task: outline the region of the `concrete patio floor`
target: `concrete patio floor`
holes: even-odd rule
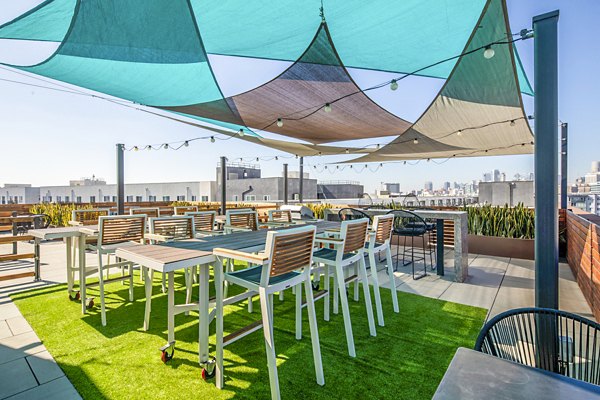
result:
[[[65,259],[65,250],[63,242],[49,242],[41,245],[42,281],[34,283],[31,278],[0,281],[0,399],[79,399],[79,395],[10,298],[10,294],[36,287],[66,282]],[[534,305],[534,261],[469,254],[469,280],[463,284],[454,282],[452,250],[445,250],[445,276],[439,276],[428,267],[428,276],[416,281],[412,279],[411,266],[400,267],[395,274],[397,290],[453,302],[481,307],[488,309],[488,318],[508,309]],[[567,264],[560,264],[560,308],[593,319],[593,316]],[[32,262],[20,261],[0,264],[0,276],[16,272],[32,270]],[[378,275],[381,286],[389,288],[389,279],[381,264]],[[19,252],[32,252],[32,244],[19,243]],[[9,245],[0,245],[0,255],[10,252]],[[89,265],[94,265],[96,255],[88,254]],[[422,264],[417,264],[417,269],[422,270]]]

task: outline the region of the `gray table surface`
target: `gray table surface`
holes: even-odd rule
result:
[[[490,400],[494,399],[527,400],[554,399],[579,400],[587,400],[600,399],[600,386],[595,385],[569,378],[564,376],[515,363],[465,348],[459,348],[447,370],[433,398],[437,400],[463,399],[468,400],[481,399]]]

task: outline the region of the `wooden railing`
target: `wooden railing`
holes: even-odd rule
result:
[[[576,278],[578,284],[593,312],[596,320],[600,320],[600,217],[586,213],[577,209],[567,210],[566,217],[567,259],[568,263]]]

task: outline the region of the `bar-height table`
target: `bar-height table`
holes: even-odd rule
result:
[[[161,348],[164,357],[167,349],[173,346],[174,338],[174,315],[193,309],[197,309],[200,315],[199,332],[199,364],[205,366],[209,363],[208,350],[209,324],[211,317],[208,287],[210,265],[219,268],[223,267],[215,264],[216,259],[212,254],[213,248],[224,248],[233,250],[254,251],[264,250],[268,228],[255,231],[234,233],[226,235],[209,236],[201,238],[170,242],[153,245],[140,245],[117,249],[116,256],[124,260],[131,261],[141,266],[161,272],[167,272],[168,276],[167,294],[168,300],[168,343]],[[174,271],[196,266],[200,266],[200,291],[199,304],[174,305]],[[339,222],[318,222],[314,224],[317,228],[317,233],[322,233],[331,228],[339,227]],[[147,326],[150,309],[149,301],[146,303],[145,326]],[[147,276],[146,297],[151,294],[150,280]],[[225,305],[239,300],[239,296],[248,296],[248,294],[242,294],[230,299]],[[253,329],[258,329],[261,325],[256,325]]]

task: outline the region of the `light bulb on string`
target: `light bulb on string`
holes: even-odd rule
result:
[[[280,118],[278,118],[276,124],[279,127],[283,127],[283,120]]]
[[[379,149],[380,148],[380,144],[376,144],[376,149]]]
[[[185,141],[184,144],[185,147],[189,147],[189,141]],[[212,137],[213,140],[212,141],[214,142],[214,137]]]
[[[166,142],[163,146],[166,151],[169,147],[169,144],[167,143]]]
[[[456,134],[458,135],[456,136],[461,136],[462,134],[462,130],[458,130]]]
[[[407,163],[407,161],[404,161],[403,164],[406,165]]]
[[[238,134],[239,132],[239,136],[243,137],[245,135],[244,130],[243,128],[240,128]]]
[[[276,156],[273,158],[277,161],[278,160],[278,156]]]
[[[350,152],[351,151],[347,148],[345,151],[346,154],[349,154]]]
[[[215,137],[213,136],[212,135],[210,139],[211,143],[215,143]]]
[[[394,91],[398,89],[398,84],[396,80],[394,79],[393,79],[390,84],[390,88],[393,92]]]
[[[413,143],[413,144],[417,145],[419,143],[418,138],[414,138]]]
[[[483,54],[485,59],[489,59],[493,58],[495,54],[495,50],[493,49],[491,45],[487,45],[489,46],[486,46]]]
[[[147,145],[146,148],[148,150],[152,150],[152,146],[151,145]]]
[[[331,105],[330,103],[326,103],[324,107],[324,111],[328,113],[331,112]]]
[[[139,150],[138,146],[134,146],[133,149],[134,151],[138,151]]]
[[[510,123],[510,125],[511,127],[516,125],[515,120],[511,120]]]

